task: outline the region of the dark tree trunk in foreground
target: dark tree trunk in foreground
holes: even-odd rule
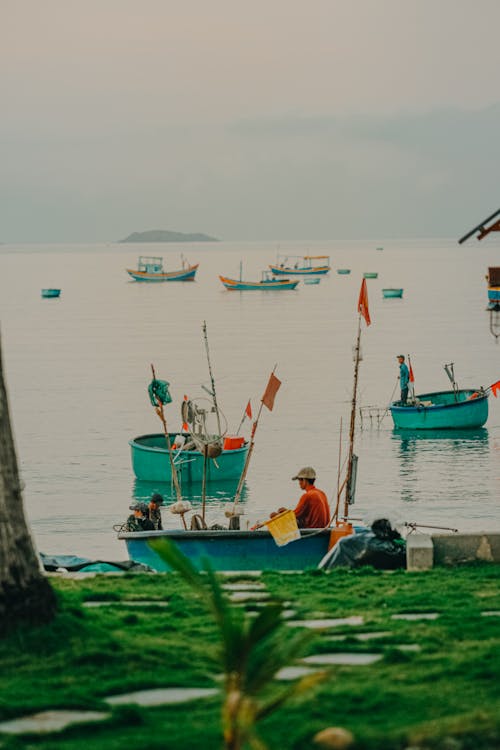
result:
[[[11,426],[0,351],[0,635],[6,633],[21,624],[30,625],[39,624],[49,621],[56,612],[56,599],[47,579],[44,575],[25,517],[15,449]]]

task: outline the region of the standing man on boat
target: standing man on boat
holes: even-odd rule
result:
[[[399,363],[400,374],[399,375],[401,394],[400,400],[402,405],[407,405],[409,382],[409,372],[408,368],[406,364],[404,355],[401,354],[396,357]]]
[[[303,467],[292,479],[293,481],[298,480],[301,489],[303,493],[294,511],[297,519],[297,524],[299,528],[323,528],[329,525],[330,519],[330,510],[327,498],[325,493],[319,489],[315,487],[316,473],[313,467]],[[280,508],[277,513],[283,512],[287,508]],[[271,517],[277,514],[272,512]]]

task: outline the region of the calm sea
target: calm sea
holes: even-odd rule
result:
[[[487,386],[500,378],[500,349],[490,332],[486,301],[485,269],[500,262],[499,244],[471,242],[463,247],[451,240],[297,243],[226,243],[191,245],[41,245],[0,247],[0,313],[3,357],[28,516],[39,548],[47,554],[70,553],[100,559],[126,559],[126,551],[111,527],[126,518],[131,500],[148,498],[154,490],[171,497],[171,486],[136,482],[132,471],[128,442],[133,436],[162,430],[147,393],[153,362],[159,377],[169,381],[174,402],[166,410],[170,429],[181,429],[180,406],[183,396],[207,397],[201,385],[210,386],[202,327],[205,319],[218,401],[234,433],[249,399],[256,410],[273,366],[282,383],[273,412],[263,409],[243,497],[247,522],[266,518],[270,510],[297,502],[299,488],[290,478],[304,465],[315,466],[319,485],[331,497],[337,484],[341,419],[345,456],[353,378],[352,352],[357,328],[356,305],[363,271],[378,271],[378,278],[367,282],[372,326],[362,329],[359,406],[386,407],[397,384],[397,353],[411,354],[417,393],[450,388],[442,364],[453,362],[459,387]],[[410,522],[467,529],[500,529],[500,400],[491,397],[487,428],[469,434],[405,435],[394,432],[389,414],[381,424],[357,421],[356,448],[359,458],[357,497],[352,515],[369,521],[384,515],[395,523]],[[295,292],[225,292],[217,274],[238,277],[241,260],[245,279],[256,280],[277,254],[330,254],[333,270],[318,286],[300,284]],[[139,253],[163,256],[168,271],[180,267],[180,253],[200,264],[196,283],[141,284],[130,281],[124,268],[135,267]],[[208,522],[222,522],[224,506],[235,487],[209,487]],[[382,299],[382,287],[404,287],[404,299]],[[39,291],[47,286],[63,289],[59,300],[42,299]],[[183,487],[188,498],[199,504],[201,487]],[[180,519],[164,510],[164,525],[177,528]],[[336,268],[351,268],[350,276],[336,275]],[[242,434],[250,434],[247,420]]]

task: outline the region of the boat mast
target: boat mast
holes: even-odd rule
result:
[[[357,457],[354,453],[355,420],[356,414],[357,391],[360,355],[361,319],[361,313],[358,316],[358,328],[355,352],[354,383],[351,410],[349,438],[349,447],[347,471],[345,482],[344,518],[347,518],[348,514],[349,505],[354,502],[355,478],[355,471],[357,464]]]
[[[210,393],[212,397],[216,415],[217,421],[218,434],[218,438],[222,437],[221,436],[221,428],[220,415],[216,396],[215,385],[214,379],[211,366],[209,350],[208,343],[206,321],[203,321],[203,331],[206,351],[209,373],[211,381],[211,389]]]

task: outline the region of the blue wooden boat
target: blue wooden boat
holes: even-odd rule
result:
[[[277,279],[273,278],[265,272],[263,272],[263,278],[258,282],[245,281],[240,278],[239,280],[232,279],[222,276],[219,277],[225,288],[231,291],[248,291],[252,290],[257,291],[275,291],[292,290],[297,287],[299,280]]]
[[[182,260],[182,269],[175,271],[165,272],[163,268],[163,258],[154,256],[139,256],[137,269],[126,269],[128,274],[136,281],[143,282],[157,282],[180,281],[194,281],[196,272],[199,264],[191,265]]]
[[[403,292],[404,290],[400,288],[386,288],[382,289],[383,298],[402,298],[403,296]]]
[[[489,267],[487,276],[486,276],[488,287],[487,294],[488,292],[488,310],[500,310],[500,267]]]
[[[470,429],[482,427],[488,419],[488,393],[481,389],[476,391],[472,389],[455,390],[420,394],[415,399],[415,404],[402,405],[400,401],[391,403],[390,408],[395,428],[408,430],[461,429]]]
[[[138,436],[129,441],[133,471],[137,479],[151,481],[168,482],[172,480],[171,466],[164,433],[157,433]],[[249,447],[248,443],[241,438],[238,442],[233,440],[233,445],[238,445],[242,442],[240,447],[223,448],[222,453],[215,459],[209,459],[207,466],[207,481],[220,481],[238,479],[241,475]],[[203,482],[204,456],[200,450],[194,449],[190,450],[174,449],[173,453],[175,466],[181,483]],[[175,445],[176,433],[169,434],[171,445]],[[229,447],[231,439],[226,438],[224,445]]]
[[[274,275],[298,275],[302,276],[325,275],[331,270],[330,261],[330,257],[325,255],[317,256],[287,256],[278,254],[277,260],[276,264],[270,264],[269,268]],[[289,264],[289,258],[297,258],[296,262],[292,265]],[[323,263],[313,264],[313,261],[324,261]]]
[[[364,272],[363,274],[363,278],[368,279],[374,279],[378,278],[378,272]]]
[[[337,269],[337,274],[342,275],[347,275],[351,273],[351,270],[349,269]]]
[[[61,289],[51,288],[46,288],[41,290],[41,297],[44,298],[57,298],[59,297],[61,293]]]
[[[320,283],[321,278],[319,277],[312,277],[310,278],[305,278],[303,281],[304,284],[311,285],[316,285]]]
[[[171,570],[159,553],[165,539],[173,540],[198,570],[202,568],[203,560],[209,560],[212,568],[218,571],[267,570],[303,570],[307,568],[316,568],[328,549],[332,529],[320,530],[311,529],[301,530],[301,538],[284,546],[277,546],[272,535],[267,530],[245,531],[219,530],[208,530],[196,531],[179,529],[147,532],[120,532],[118,538],[124,540],[131,560],[143,563],[160,572]]]

